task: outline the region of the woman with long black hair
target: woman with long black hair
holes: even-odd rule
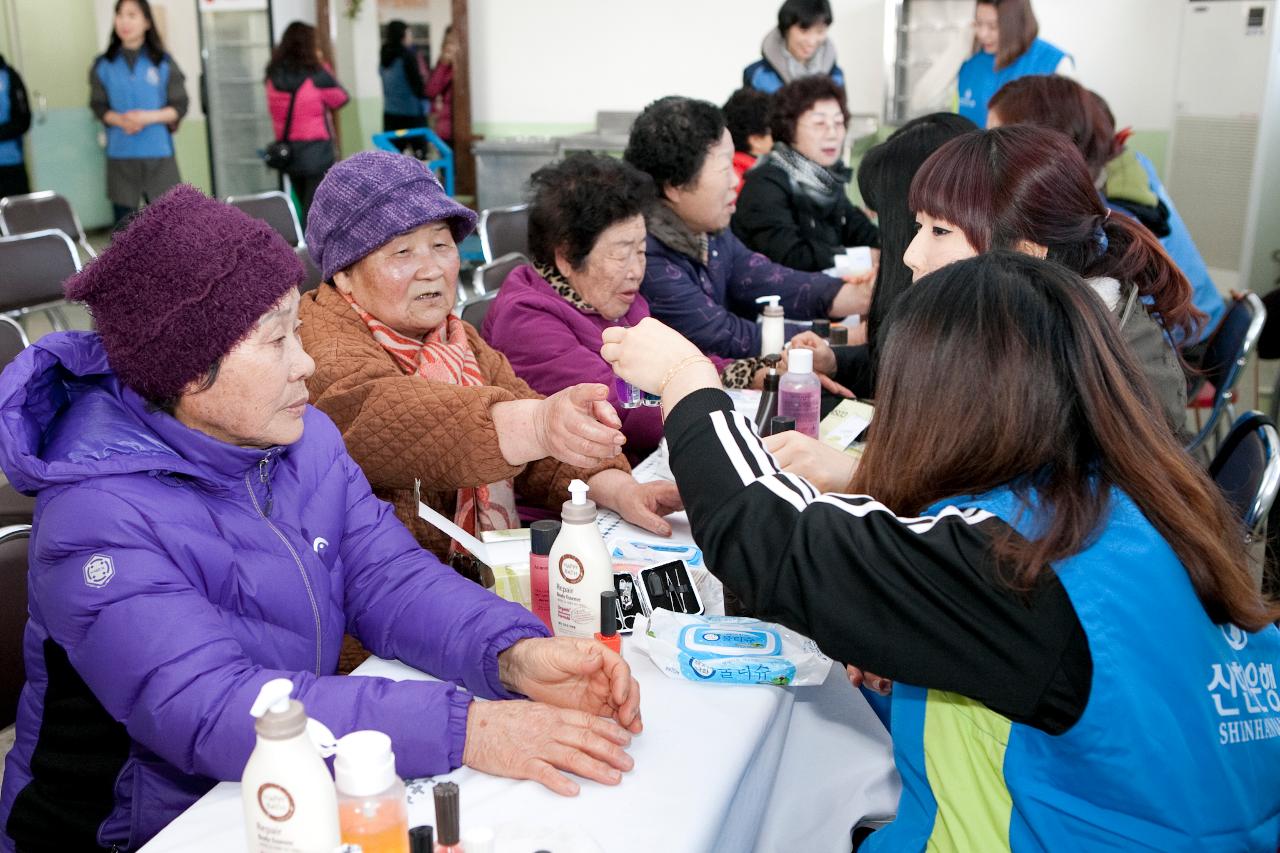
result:
[[[806,479],[780,470],[697,348],[655,320],[605,331],[602,355],[624,379],[662,398],[671,467],[706,562],[752,613],[807,634],[830,656],[894,680],[891,729],[903,790],[895,821],[862,844],[865,850],[1274,850],[1280,837],[1280,698],[1274,674],[1280,662],[1280,607],[1262,597],[1249,573],[1242,526],[1205,472],[1150,413],[1154,394],[1094,289],[1063,266],[1018,253],[996,252],[949,265],[908,288],[894,308],[878,386],[877,414],[849,494],[822,494]]]
[[[288,138],[292,152],[289,166],[286,170],[300,205],[300,216],[304,225],[316,187],[335,161],[334,136],[330,112],[344,106],[349,100],[348,94],[338,82],[317,46],[314,26],[296,20],[287,27],[266,68],[266,92],[277,140]]]
[[[148,0],[116,0],[113,29],[106,51],[95,60],[90,69],[90,108],[106,128],[107,192],[117,222],[146,202],[153,201],[180,181],[172,135],[189,107],[183,72],[164,49]]]

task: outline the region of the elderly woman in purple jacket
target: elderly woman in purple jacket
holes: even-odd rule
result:
[[[482,336],[506,356],[518,375],[545,396],[582,382],[600,383],[616,389],[609,396],[621,419],[628,455],[642,456],[656,447],[662,436],[662,419],[657,407],[624,408],[618,398],[612,370],[599,354],[604,329],[614,326],[632,327],[651,313],[641,290],[646,268],[646,231],[644,213],[653,201],[653,186],[649,177],[617,158],[580,153],[538,170],[532,177],[528,243],[535,265],[518,267],[507,277],[482,327]],[[760,387],[766,369],[760,357],[735,359],[713,357],[726,388]]]
[[[842,280],[819,273],[801,272],[780,265],[747,248],[728,228],[735,207],[737,179],[733,167],[733,144],[721,109],[707,102],[672,95],[649,104],[633,124],[624,158],[652,178],[659,200],[647,211],[647,265],[641,290],[655,317],[678,331],[704,352],[732,358],[760,355],[761,343],[757,298],[777,294],[787,317],[794,319],[840,318],[868,312],[872,287],[870,277]],[[793,324],[788,329],[788,339],[804,329]]]
[[[298,284],[304,273],[291,249],[267,225],[181,186],[145,209],[102,256],[66,285],[69,298],[86,301],[100,331],[52,334],[29,348],[0,375],[0,464],[17,489],[38,495],[30,550],[29,619],[25,637],[26,685],[0,797],[0,850],[137,849],[217,781],[239,779],[254,741],[249,706],[266,680],[289,677],[309,714],[339,733],[376,729],[392,737],[400,776],[440,774],[463,764],[497,775],[535,779],[561,794],[574,794],[578,786],[556,768],[615,785],[632,762],[623,749],[640,726],[637,688],[624,661],[597,643],[552,639],[533,615],[466,580],[419,547],[388,505],[375,498],[331,421],[307,404],[305,380],[315,366],[298,341]],[[402,660],[444,680],[432,683],[335,676],[344,631],[379,655]],[[530,698],[533,702],[473,701],[473,695],[495,699]]]

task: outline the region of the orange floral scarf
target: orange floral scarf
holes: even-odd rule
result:
[[[480,386],[486,383],[467,338],[464,322],[449,314],[445,322],[420,340],[400,334],[361,308],[350,295],[338,291],[368,327],[374,338],[393,358],[405,374],[420,376],[429,381],[464,386]],[[497,483],[458,489],[454,521],[459,526],[476,537],[484,530],[516,528],[520,526],[512,480],[505,480]],[[451,552],[463,550],[457,542],[451,542]]]

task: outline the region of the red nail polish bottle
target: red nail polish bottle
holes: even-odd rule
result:
[[[596,640],[600,642],[617,653],[621,654],[621,638],[617,633],[617,613],[616,609],[617,593],[614,589],[601,592],[600,598],[600,620],[601,630],[594,635]]]

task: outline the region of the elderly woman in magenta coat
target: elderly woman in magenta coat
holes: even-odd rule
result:
[[[651,179],[627,163],[612,157],[577,154],[533,174],[528,240],[535,264],[518,267],[507,277],[483,325],[482,336],[505,355],[518,375],[538,392],[549,395],[580,382],[606,383],[627,439],[625,449],[633,459],[651,451],[662,438],[662,421],[658,408],[623,408],[608,364],[599,355],[603,331],[612,326],[632,327],[650,314],[648,303],[639,291],[646,270],[646,230],[644,214],[654,196]],[[726,388],[760,387],[767,369],[760,358],[727,359],[713,356]]]
[[[377,500],[330,419],[307,403],[306,379],[315,369],[298,336],[300,261],[272,228],[189,187],[179,187],[146,208],[95,262],[67,284],[68,297],[88,303],[99,331],[56,333],[25,350],[0,376],[0,464],[15,487],[37,497],[30,560],[25,689],[0,797],[0,850],[137,849],[220,780],[239,780],[255,739],[249,707],[266,681],[285,676],[310,715],[339,733],[376,729],[391,736],[400,776],[444,774],[462,764],[499,776],[535,779],[564,795],[579,790],[557,767],[612,785],[632,766],[623,748],[639,729],[638,690],[624,661],[599,643],[551,637],[531,613],[464,579],[418,545],[387,503]],[[344,630],[377,652],[442,678],[441,682],[335,677]],[[472,702],[474,696],[535,701]]]

